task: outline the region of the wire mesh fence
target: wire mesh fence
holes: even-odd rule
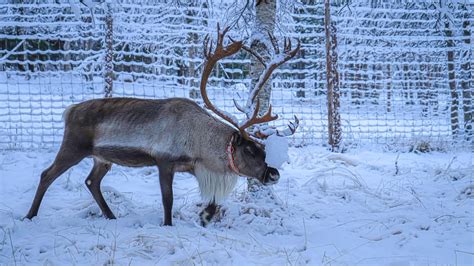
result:
[[[79,2],[38,0],[34,1],[0,1],[0,148],[33,148],[57,146],[61,142],[63,128],[62,113],[67,106],[87,99],[105,97],[107,52],[112,50],[112,96],[156,98],[175,97],[192,98],[199,102],[200,67],[203,62],[202,41],[206,34],[215,32],[215,24],[227,15],[226,9],[209,1],[193,1],[190,5],[183,6],[162,1],[120,1],[115,4],[96,3],[87,7]],[[449,1],[441,3],[421,1],[344,1],[333,4],[331,15],[337,39],[340,113],[343,145],[347,146],[370,143],[403,147],[426,143],[432,146],[461,146],[473,148],[473,99],[474,94],[472,36],[474,3],[467,1]],[[292,138],[293,145],[319,144],[326,145],[328,141],[328,102],[326,82],[326,63],[324,23],[324,5],[319,1],[305,1],[287,6],[281,0],[278,9],[291,8],[289,12],[281,12],[286,18],[280,20],[285,36],[301,39],[302,50],[298,56],[282,68],[275,71],[272,81],[272,103],[274,111],[282,117],[275,125],[282,126],[296,114],[301,120],[301,126]],[[215,70],[208,89],[210,98],[220,107],[237,115],[233,100],[242,101],[247,98],[250,81],[249,74],[250,60],[247,54],[242,53],[222,61]],[[233,33],[236,39],[248,29],[241,28]],[[107,15],[113,22],[109,25],[112,35],[107,36]],[[112,48],[106,49],[108,37]]]

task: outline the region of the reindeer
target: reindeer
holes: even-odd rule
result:
[[[283,131],[271,128],[261,132],[247,133],[247,128],[279,118],[271,114],[271,108],[263,115],[259,117],[259,102],[237,107],[246,114],[246,120],[240,122],[213,105],[207,96],[206,85],[214,65],[221,59],[237,53],[241,48],[250,49],[244,46],[242,41],[232,41],[230,45],[224,46],[224,39],[229,27],[220,32],[219,24],[215,51],[208,34],[204,42],[204,54],[206,59],[201,78],[200,89],[206,108],[228,123],[223,122],[192,101],[184,98],[156,99],[116,98],[93,99],[68,107],[64,113],[65,127],[63,140],[58,153],[52,165],[43,172],[31,207],[25,218],[31,219],[36,216],[46,190],[61,174],[87,157],[93,157],[94,166],[84,182],[106,218],[111,219],[116,218],[103,197],[100,186],[102,180],[114,163],[120,165],[132,167],[157,166],[159,170],[159,176],[164,212],[164,225],[172,225],[173,190],[172,185],[174,172],[189,172],[197,178],[202,198],[208,203],[201,213],[201,221],[204,227],[212,219],[218,205],[233,189],[239,176],[252,177],[267,185],[276,183],[280,176],[278,170],[268,166],[265,162],[266,153],[260,139],[267,137],[266,132],[281,135],[292,135],[298,126],[298,120]],[[285,40],[285,46],[283,55],[275,48],[280,60],[274,60],[267,68],[251,96],[255,97],[275,68],[294,57],[300,47],[299,41],[296,48],[291,51],[291,42]]]

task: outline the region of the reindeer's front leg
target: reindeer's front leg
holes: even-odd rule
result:
[[[172,186],[174,173],[171,165],[166,164],[159,166],[159,174],[160,184],[162,196],[162,200],[164,211],[164,225],[168,226],[172,226],[172,215],[173,195],[173,191]]]

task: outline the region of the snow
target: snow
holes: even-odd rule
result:
[[[105,198],[117,216],[118,220],[106,220],[83,183],[92,165],[90,160],[85,160],[62,175],[50,188],[46,194],[38,216],[31,221],[22,219],[30,207],[41,173],[54,159],[55,153],[51,151],[0,151],[0,265],[53,264],[57,265],[72,264],[89,265],[108,264],[127,265],[172,264],[250,264],[281,265],[285,264],[340,265],[426,265],[441,264],[474,265],[473,202],[473,154],[468,152],[394,153],[361,148],[342,154],[331,153],[320,147],[289,148],[290,162],[282,166],[280,183],[270,187],[270,194],[246,192],[246,180],[242,179],[229,199],[225,201],[218,219],[205,228],[199,225],[200,200],[196,180],[188,174],[176,174],[174,184],[174,227],[161,227],[163,212],[156,168],[127,168],[114,166],[102,183]]]
[[[271,135],[264,141],[266,154],[265,162],[270,166],[275,168],[280,169],[284,163],[289,161],[288,148],[288,141],[286,137],[282,137],[275,135]]]

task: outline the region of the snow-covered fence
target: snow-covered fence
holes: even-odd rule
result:
[[[403,6],[392,4],[378,4],[374,10],[370,5],[360,5],[344,9],[338,16],[338,34],[340,45],[340,68],[345,97],[341,106],[348,125],[355,129],[353,139],[364,139],[374,135],[392,138],[406,138],[415,141],[466,141],[472,145],[473,79],[471,65],[473,61],[472,44],[473,6],[461,1],[411,1]],[[377,143],[384,138],[377,138]]]
[[[0,1],[0,148],[56,147],[62,136],[63,125],[61,114],[66,106],[86,99],[104,97],[106,87],[112,87],[112,96],[127,96],[157,98],[170,97],[190,97],[200,101],[198,92],[200,68],[202,61],[202,40],[206,33],[214,33],[216,21],[226,17],[227,10],[210,1],[191,1],[193,6],[179,6],[180,1],[120,1],[112,6],[112,44],[107,46],[107,5],[88,1],[56,1]],[[340,4],[333,4],[331,17],[336,28],[339,81],[342,145],[377,143],[404,146],[428,143],[432,146],[447,145],[461,145],[473,147],[473,99],[474,94],[472,36],[474,4],[468,1],[368,1],[344,1]],[[280,22],[285,35],[301,39],[303,50],[297,58],[275,72],[272,96],[274,111],[282,117],[277,123],[283,124],[295,114],[301,119],[301,126],[292,141],[296,145],[328,143],[328,129],[324,16],[324,6],[321,1],[306,0],[292,6],[291,12],[283,12],[284,4],[279,5],[281,13],[288,17]],[[227,111],[235,112],[232,101],[246,98],[249,84],[249,58],[243,53],[233,58],[223,60],[217,69],[209,87],[210,97]],[[112,51],[112,64],[105,59]],[[111,78],[113,82],[108,86],[106,80]]]

